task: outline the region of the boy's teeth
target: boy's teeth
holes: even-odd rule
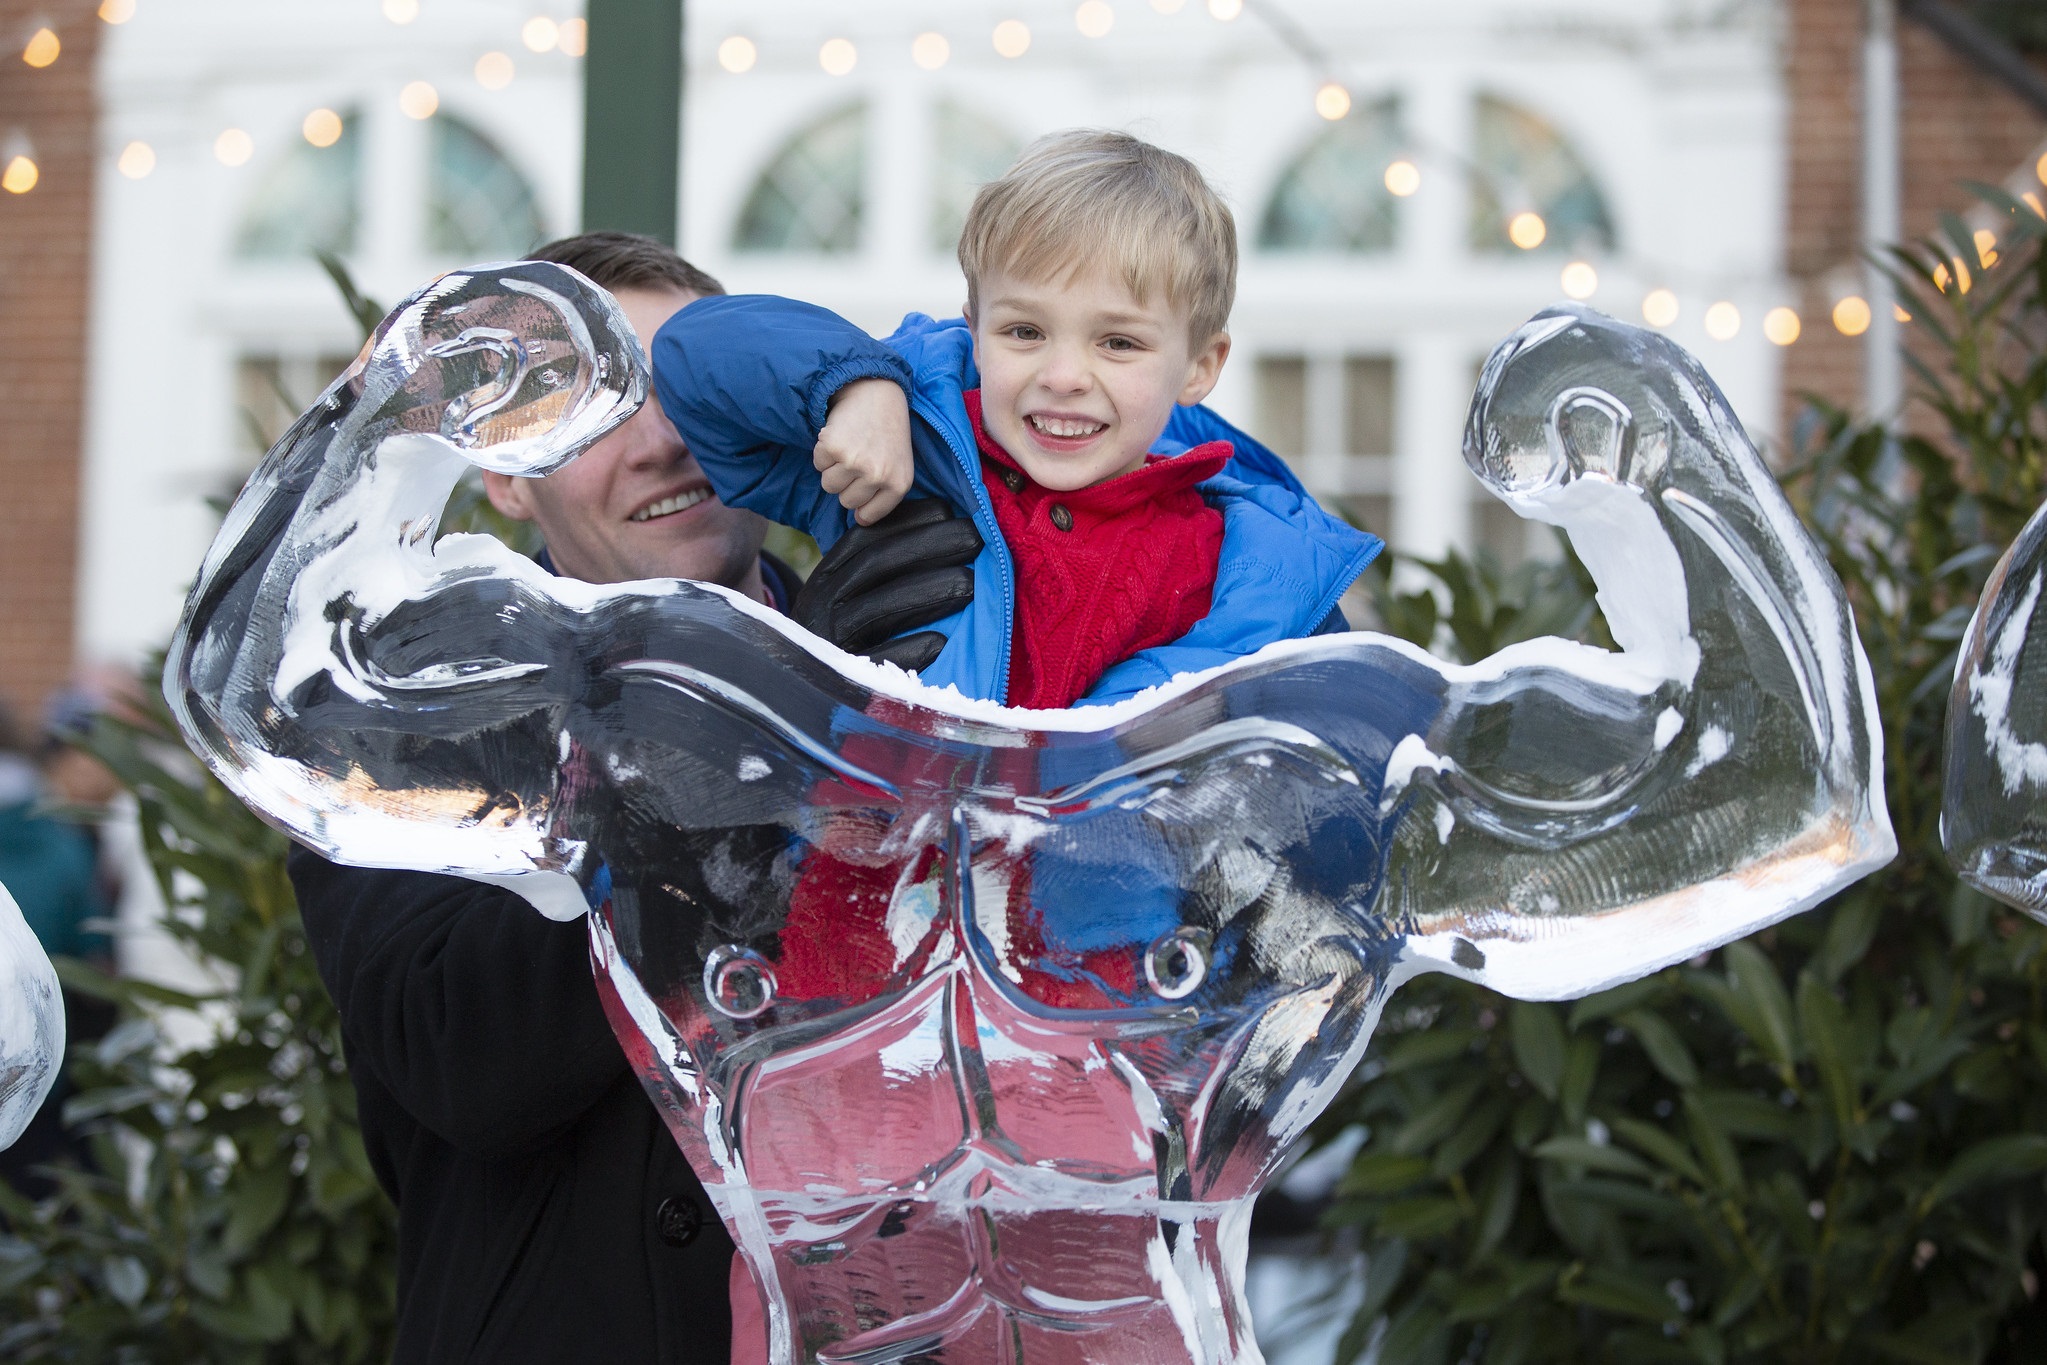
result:
[[[1032,415],[1029,419],[1035,428],[1044,434],[1062,438],[1074,438],[1092,435],[1105,429],[1105,424],[1082,419],[1063,419]]]
[[[683,510],[705,500],[709,495],[707,490],[698,489],[680,494],[653,504],[634,513],[630,519],[636,522],[641,522]]]

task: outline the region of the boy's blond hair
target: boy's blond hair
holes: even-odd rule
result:
[[[959,240],[958,257],[968,284],[969,310],[979,310],[978,282],[986,271],[1007,270],[1025,279],[1067,278],[1087,267],[1105,266],[1142,302],[1161,288],[1169,305],[1189,312],[1191,340],[1197,347],[1225,329],[1234,299],[1237,264],[1236,230],[1230,210],[1189,160],[1129,135],[1113,131],[1074,130],[1047,135],[1030,144],[1007,172],[978,191]]]

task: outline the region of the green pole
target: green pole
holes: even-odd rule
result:
[[[671,245],[677,244],[683,63],[683,0],[587,0],[588,44],[584,61],[585,115],[582,221],[583,230],[622,230],[653,236]]]

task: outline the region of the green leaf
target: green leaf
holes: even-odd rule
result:
[[[1338,1185],[1338,1193],[1344,1195],[1382,1195],[1400,1192],[1428,1178],[1431,1164],[1427,1158],[1396,1153],[1365,1151],[1356,1157]]]
[[[1831,1107],[1835,1123],[1844,1134],[1856,1125],[1860,1083],[1855,1070],[1847,1012],[1815,974],[1801,974],[1797,1002],[1799,1021]]]
[[[1557,1100],[1565,1063],[1566,1041],[1564,1032],[1551,1007],[1517,1000],[1510,1010],[1510,1038],[1517,1065],[1528,1080],[1544,1097],[1552,1101]]]
[[[1689,1050],[1675,1030],[1659,1016],[1646,1010],[1631,1010],[1617,1015],[1616,1022],[1633,1035],[1657,1070],[1673,1083],[1682,1087],[1696,1086],[1699,1081],[1699,1070]]]
[[[1722,951],[1727,963],[1731,1020],[1748,1035],[1770,1061],[1787,1072],[1797,1063],[1799,1049],[1791,1002],[1775,965],[1751,940],[1744,940],[1729,945]]]
[[[282,1218],[292,1193],[292,1179],[288,1170],[279,1164],[259,1169],[239,1171],[227,1188],[231,1212],[223,1233],[223,1247],[230,1256],[239,1256],[254,1247]]]
[[[1532,1154],[1538,1159],[1644,1179],[1651,1178],[1655,1173],[1653,1168],[1631,1153],[1611,1145],[1599,1145],[1579,1137],[1554,1137],[1538,1145]]]
[[[1683,1143],[1660,1126],[1629,1117],[1616,1117],[1611,1124],[1614,1133],[1640,1151],[1656,1160],[1669,1170],[1696,1184],[1703,1185],[1708,1183],[1704,1172]]]
[[[1968,1148],[1951,1163],[1922,1198],[1919,1208],[1929,1210],[1955,1195],[1988,1183],[2019,1180],[2047,1168],[2047,1135],[2015,1134],[1986,1140]]]

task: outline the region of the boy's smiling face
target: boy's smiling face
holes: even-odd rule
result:
[[[1231,344],[1222,332],[1197,344],[1190,339],[1188,312],[1167,302],[1161,289],[1142,302],[1108,272],[1097,270],[1037,282],[998,272],[979,281],[977,308],[969,317],[981,386],[984,424],[990,437],[1042,488],[1071,492],[1138,469],[1162,432],[1174,406],[1198,404],[1214,386]]]

